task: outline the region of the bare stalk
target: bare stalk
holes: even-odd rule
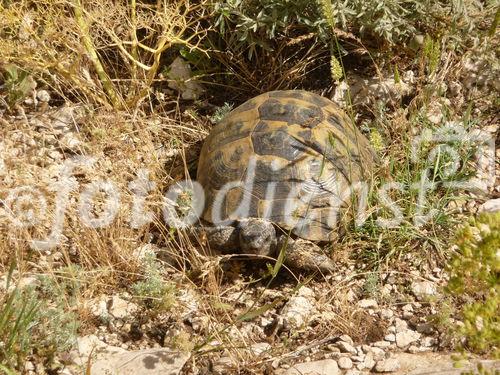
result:
[[[76,21],[81,32],[82,41],[96,72],[103,87],[110,100],[111,104],[114,108],[121,108],[122,106],[114,86],[106,72],[99,58],[90,36],[88,25],[85,21],[83,14],[83,8],[80,0],[73,0],[73,7]]]

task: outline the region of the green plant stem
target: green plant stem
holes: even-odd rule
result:
[[[88,25],[84,19],[83,12],[83,7],[80,0],[73,0],[73,5],[75,17],[81,33],[82,41],[102,85],[105,91],[108,96],[112,106],[116,109],[120,109],[122,106],[114,86],[106,72],[99,58],[90,36]]]
[[[500,20],[500,6],[497,8],[493,22],[489,30],[488,35],[491,37],[493,37],[495,33],[498,26],[498,24]]]

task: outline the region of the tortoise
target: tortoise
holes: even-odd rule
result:
[[[339,225],[336,220],[339,207],[346,207],[345,195],[353,184],[360,182],[370,182],[377,157],[365,136],[360,132],[342,109],[328,99],[310,92],[299,90],[270,91],[254,97],[230,112],[211,130],[202,147],[197,170],[197,181],[203,188],[205,195],[205,206],[201,219],[209,223],[204,229],[209,245],[222,251],[255,254],[269,256],[285,247],[285,263],[303,269],[327,271],[333,270],[333,263],[317,244],[334,240],[338,234]]]

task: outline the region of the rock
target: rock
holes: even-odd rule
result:
[[[374,342],[372,345],[377,348],[386,348],[390,346],[390,342],[386,341],[376,341],[378,342]]]
[[[333,353],[340,353],[340,349],[336,346],[332,344],[328,344],[327,347],[328,350]]]
[[[425,37],[424,35],[420,34],[415,34],[411,39],[409,45],[413,50],[418,51],[424,43]]]
[[[349,335],[341,335],[340,337],[339,335],[339,340],[347,343],[351,345],[354,345],[354,343],[352,339]]]
[[[374,308],[378,307],[378,304],[376,300],[372,299],[365,299],[358,301],[357,305],[361,308],[367,309],[368,308]]]
[[[89,307],[90,311],[94,317],[95,317],[102,320],[106,320],[109,318],[109,314],[107,308],[107,302],[109,298],[108,296],[104,295],[101,296],[89,302]]]
[[[497,170],[495,161],[499,159],[500,155],[500,148],[495,149],[493,146],[497,137],[496,133],[499,125],[494,125],[495,129],[488,126],[480,129],[472,129],[468,134],[468,138],[472,140],[477,144],[481,151],[476,153],[475,164],[476,175],[468,180],[468,186],[469,184],[468,190],[478,195],[483,196],[491,189],[495,188],[496,182],[499,176]],[[476,201],[472,200],[467,203],[466,208],[470,211],[474,212],[478,205]],[[485,145],[490,143],[491,147]],[[485,146],[479,146],[481,143]]]
[[[72,132],[68,132],[63,135],[59,141],[59,144],[61,148],[65,151],[69,151],[74,152],[78,151],[78,149],[82,144],[82,143],[76,134]]]
[[[374,352],[368,352],[365,356],[365,358],[363,362],[364,368],[371,370],[374,367],[376,363],[375,356]],[[382,353],[382,356],[379,356],[379,360],[383,359],[384,355],[384,353]]]
[[[411,82],[414,78],[413,72],[409,71],[403,74],[400,81],[396,82],[392,73],[387,78],[378,76],[371,78],[366,78],[352,74],[350,78],[353,82],[350,86],[350,94],[355,105],[362,104],[366,105],[378,101],[385,103],[399,101],[401,98],[410,94],[414,91],[414,86]]]
[[[448,82],[449,90],[452,96],[457,96],[461,94],[462,92],[462,87],[459,83],[455,81]]]
[[[135,313],[139,309],[137,305],[131,302],[125,300],[117,296],[113,296],[111,300],[111,304],[108,310],[110,314],[115,318],[119,319],[123,319]]]
[[[365,354],[359,354],[357,355],[351,356],[350,359],[354,362],[363,362],[365,358]]]
[[[435,345],[436,343],[436,339],[432,337],[423,337],[420,341],[422,346],[425,347],[431,347]]]
[[[296,364],[289,368],[285,373],[285,375],[339,375],[342,373],[339,369],[336,361],[332,359],[326,359],[317,361],[307,362]]]
[[[407,322],[401,319],[397,318],[395,318],[395,324],[394,322],[395,327],[395,331],[396,333],[404,331],[408,329],[408,325]]]
[[[305,325],[317,311],[314,304],[314,293],[311,288],[303,287],[299,289],[299,290],[297,295],[291,297],[282,309],[281,315],[288,324],[295,328],[299,328]]]
[[[94,355],[116,354],[126,352],[121,348],[109,345],[104,342],[94,335],[90,335],[86,336],[77,338],[76,343],[76,348],[70,351],[68,361],[72,364],[79,366],[86,365],[87,361],[88,363],[89,356]]]
[[[357,297],[354,291],[353,290],[349,290],[346,295],[346,298],[347,302],[353,303],[357,298]]]
[[[353,363],[351,359],[347,357],[342,357],[337,360],[338,365],[340,369],[350,369],[353,367]]]
[[[359,370],[351,369],[346,372],[345,371],[345,375],[362,375],[362,374]]]
[[[233,360],[228,355],[224,355],[216,361],[213,365],[213,374],[216,375],[222,375],[227,373],[230,372],[231,368],[234,364]]]
[[[59,161],[63,159],[63,155],[58,151],[54,150],[47,152],[48,157],[55,161]]]
[[[23,277],[18,281],[17,286],[17,288],[21,290],[23,289],[30,288],[35,288],[39,286],[40,286],[40,280],[38,277],[34,276],[25,276],[27,277]]]
[[[376,347],[369,347],[369,351],[367,352],[367,356],[369,352],[373,354],[373,358],[375,361],[379,361],[385,358],[385,351],[380,348]]]
[[[187,288],[181,288],[176,294],[176,300],[179,314],[183,320],[189,319],[192,317],[197,317],[200,310],[200,306],[198,302],[198,296],[194,290]],[[197,321],[199,321],[201,317],[198,317]]]
[[[437,102],[435,102],[430,104],[428,109],[427,110],[427,118],[431,123],[436,124],[440,124],[444,118],[443,111],[441,103]]]
[[[360,371],[365,369],[364,364],[362,363],[358,363],[355,365],[355,369],[359,370]]]
[[[79,106],[71,106],[73,107],[65,106],[67,107],[62,107],[57,110],[50,115],[52,121],[51,126],[56,129],[64,129],[69,128],[80,121],[83,117],[85,111],[83,107]]]
[[[403,311],[408,312],[413,312],[413,306],[411,304],[407,304],[403,306],[402,309]]]
[[[357,354],[357,350],[350,344],[346,342],[342,341],[340,341],[334,344],[344,353],[350,353],[355,355]]]
[[[460,199],[456,199],[449,202],[447,206],[447,209],[450,210],[450,213],[462,213],[467,203],[467,200],[462,198],[458,198]]]
[[[336,85],[333,97],[332,96],[332,101],[338,105],[342,108],[346,108],[348,100],[349,86],[346,82],[347,81],[343,80],[337,85]]]
[[[91,375],[161,375],[170,374],[172,375],[179,374],[185,364],[190,357],[190,353],[173,351],[164,348],[160,349],[149,349],[112,354],[108,355],[94,363],[91,368]]]
[[[396,337],[395,334],[392,333],[387,335],[384,338],[384,340],[390,342],[394,342],[396,341]]]
[[[401,366],[398,359],[394,358],[390,358],[380,361],[378,361],[375,366],[375,372],[381,373],[388,372],[393,372],[399,369]]]
[[[24,370],[27,371],[35,371],[35,366],[32,361],[27,361],[26,363],[25,361]]]
[[[392,294],[393,289],[393,285],[389,284],[385,284],[382,286],[381,295],[386,296],[388,296]]]
[[[489,200],[484,203],[479,207],[478,212],[496,212],[500,211],[500,198],[496,198],[498,199],[493,199]]]
[[[192,79],[191,74],[191,69],[189,63],[188,63],[180,57],[177,57],[172,63],[169,68],[168,77],[171,80],[168,84],[169,87],[180,92],[183,99],[188,100],[193,100],[199,98],[203,94],[204,90],[201,84]]]
[[[0,292],[12,292],[16,289],[21,290],[28,288],[35,288],[40,286],[40,279],[34,276],[27,276],[20,278],[17,282],[14,280],[10,280],[8,290],[7,289],[7,276],[3,274],[0,278]]]
[[[479,362],[487,369],[493,370],[491,373],[495,373],[494,369],[500,369],[500,361],[495,361],[479,360],[462,363],[462,368],[455,368],[456,361],[452,359],[452,355],[448,354],[426,353],[413,354],[407,353],[394,353],[394,359],[398,360],[401,367],[394,375],[460,375],[464,373],[464,371],[476,370],[476,363],[470,363],[473,362]]]
[[[416,326],[417,333],[418,332],[424,334],[429,334],[433,332],[434,330],[433,325],[429,323],[421,323]]]
[[[400,332],[396,334],[396,343],[397,347],[402,348],[404,348],[419,339],[420,335],[419,333],[412,330],[405,330],[407,331]]]
[[[418,346],[414,345],[410,345],[407,350],[410,353],[418,353],[420,350]]]
[[[461,75],[463,85],[468,89],[472,89],[473,87],[477,87],[490,86],[496,90],[500,89],[500,85],[497,81],[496,69],[488,62],[486,58],[481,57],[475,61],[471,58],[467,58],[463,63],[463,71]]]
[[[417,300],[421,301],[427,299],[432,296],[436,295],[437,291],[437,289],[435,283],[428,281],[416,281],[411,284],[411,289]]]
[[[48,103],[49,102],[51,98],[49,92],[45,90],[38,90],[36,95],[38,100],[42,102]]]
[[[404,311],[402,315],[403,318],[407,320],[411,319],[414,315],[413,312]]]
[[[383,319],[389,320],[390,319],[394,316],[394,311],[390,309],[382,309],[379,313],[380,317]]]
[[[265,342],[260,342],[262,343],[257,343],[253,344],[250,348],[250,350],[254,355],[258,356],[270,351],[272,347],[269,343]]]

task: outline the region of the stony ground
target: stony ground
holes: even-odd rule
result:
[[[448,277],[442,262],[430,257],[414,257],[418,249],[378,268],[376,276],[362,261],[342,260],[334,274],[309,276],[284,272],[269,285],[260,276],[259,267],[240,260],[200,256],[200,261],[206,265],[197,285],[165,255],[171,250],[163,245],[133,240],[129,256],[143,273],[152,272],[147,260],[154,256],[162,265],[162,277],[171,283],[169,306],[153,308],[140,301],[118,282],[82,295],[73,308],[78,311],[83,323],[73,348],[56,354],[56,370],[47,370],[36,356],[26,363],[26,374],[60,373],[75,374],[91,369],[92,374],[287,374],[341,374],[350,375],[374,373],[412,374],[459,374],[449,351],[455,346],[439,318],[443,301],[442,288]],[[129,172],[137,167],[138,161],[158,165],[166,164],[177,151],[156,144],[154,139],[145,141],[132,127],[123,133],[123,126],[131,118],[111,119],[99,114],[104,130],[97,128],[82,130],[81,121],[88,113],[84,107],[52,105],[50,90],[39,89],[18,108],[15,114],[3,113],[0,164],[1,188],[5,191],[23,185],[35,184],[48,189],[60,173],[62,162],[72,155],[98,154],[100,170]],[[20,287],[40,286],[37,276],[62,267],[69,258],[84,262],[76,229],[66,232],[62,249],[42,251],[30,256],[24,275],[15,274]],[[358,79],[353,85],[355,98],[391,101],[412,91],[412,76],[411,72],[403,75],[403,84],[397,84],[392,80]],[[496,179],[485,195],[474,195],[451,203],[449,209],[461,214],[500,210],[499,149],[496,149]],[[470,66],[465,80],[450,83],[447,88],[450,98],[439,99],[428,112],[429,120],[438,123],[442,120],[440,106],[460,100],[478,66]],[[100,176],[98,171],[82,168],[78,176],[79,181],[88,181]],[[498,135],[496,123],[481,123],[476,130]],[[1,229],[11,242],[16,240],[6,222]],[[484,180],[489,167],[479,165],[477,179]],[[500,370],[500,363],[481,359],[488,366]],[[149,119],[150,128],[160,128],[162,124]],[[334,98],[342,104],[343,96],[340,88]],[[135,159],[128,159],[128,149],[136,150]],[[29,234],[34,236],[51,228],[47,226]],[[471,359],[462,366],[474,368],[475,359]],[[2,286],[5,292],[7,277],[4,273]],[[446,325],[462,324],[452,319]],[[475,77],[474,85],[483,77]]]

